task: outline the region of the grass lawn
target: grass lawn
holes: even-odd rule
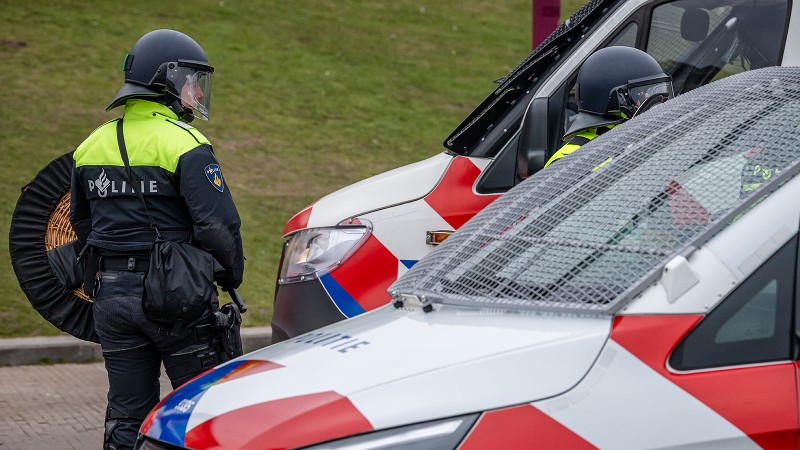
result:
[[[245,282],[240,290],[249,307],[245,326],[261,326],[269,324],[283,226],[293,214],[321,196],[366,177],[443,152],[442,140],[494,87],[492,80],[503,77],[531,51],[531,0],[484,1],[472,0],[393,0],[197,1],[191,2],[70,0],[57,2],[0,0],[0,84],[3,95],[0,113],[3,176],[0,181],[0,228],[7,230],[21,187],[51,160],[75,148],[96,126],[121,114],[122,109],[104,111],[122,82],[121,65],[125,54],[141,35],[156,28],[174,28],[187,33],[201,44],[215,68],[211,120],[194,124],[212,141],[242,217],[246,262]],[[38,315],[20,289],[10,263],[7,239],[0,240],[0,336],[54,335],[60,332]],[[561,7],[564,18],[584,2],[573,1]]]

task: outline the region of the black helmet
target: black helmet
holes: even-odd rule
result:
[[[124,84],[106,110],[125,104],[128,99],[150,97],[167,105],[184,121],[191,121],[194,116],[208,120],[210,101],[210,79],[213,71],[203,50],[191,37],[177,31],[162,29],[149,32],[139,39],[123,60]]]
[[[662,102],[673,96],[671,77],[665,74],[655,59],[643,51],[632,47],[614,46],[601,49],[588,57],[579,70],[577,78],[577,99],[578,113],[567,131],[565,138],[587,128],[618,123],[630,118],[638,112],[642,112],[654,104]]]

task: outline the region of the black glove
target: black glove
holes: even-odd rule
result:
[[[219,275],[215,278],[216,283],[225,291],[229,291],[230,289],[234,289],[239,287],[243,281],[242,278],[237,278],[239,279],[233,277],[231,271],[225,270]]]

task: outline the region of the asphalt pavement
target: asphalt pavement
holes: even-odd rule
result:
[[[0,450],[69,450],[100,449],[102,445],[103,424],[108,384],[99,346],[66,336],[0,339]],[[270,328],[244,328],[242,332],[244,351],[249,352],[269,344],[271,337]],[[162,369],[161,384],[162,396],[172,391],[169,381]]]

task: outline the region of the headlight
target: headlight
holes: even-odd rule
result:
[[[352,225],[349,221],[334,227],[328,227],[305,229],[294,234],[285,244],[283,262],[280,270],[279,283],[284,284],[314,279],[331,271],[344,262],[370,235],[370,224],[363,221],[355,221]]]
[[[416,450],[429,450],[452,449],[457,447],[474,424],[479,414],[472,414],[464,416],[410,425],[358,435],[308,447],[304,450],[370,450],[412,448]]]

